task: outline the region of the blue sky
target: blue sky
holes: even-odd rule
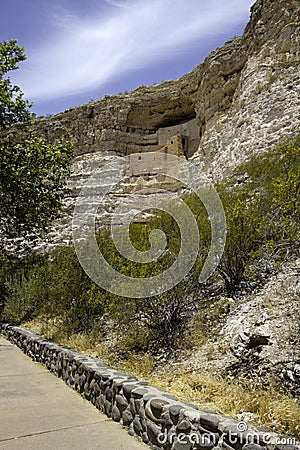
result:
[[[34,103],[33,110],[39,115],[56,113],[91,100],[101,98],[106,94],[116,94],[133,89],[142,84],[152,84],[171,79],[176,79],[196,66],[213,50],[234,36],[241,35],[249,19],[249,9],[255,0],[75,0],[1,0],[0,40],[18,39],[19,44],[26,46],[27,61],[20,65],[20,70],[11,73],[12,81],[21,87],[28,99]]]

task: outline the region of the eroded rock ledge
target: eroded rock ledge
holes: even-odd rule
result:
[[[210,410],[198,410],[196,406],[177,401],[174,396],[158,388],[149,386],[147,382],[138,381],[136,377],[128,376],[111,368],[105,363],[98,359],[92,358],[45,340],[32,332],[23,328],[15,327],[0,323],[0,330],[5,337],[20,348],[34,360],[43,364],[54,374],[64,380],[67,384],[92,403],[109,417],[127,427],[129,434],[139,436],[143,441],[154,449],[183,450],[209,450],[213,449],[236,450],[299,450],[299,447],[293,444],[293,439],[286,438],[267,431],[216,413]]]
[[[268,123],[268,131],[278,132],[272,118],[259,117],[260,111],[256,112],[254,107],[246,109],[247,104],[255,105],[256,101],[265,110],[271,110],[277,95],[269,88],[278,81],[280,87],[287,76],[291,78],[287,92],[280,92],[282,104],[281,126],[285,129],[283,118],[284,113],[294,119],[295,126],[281,133],[275,139],[279,139],[283,135],[288,137],[295,128],[300,115],[294,115],[294,90],[297,98],[297,79],[292,81],[293,74],[289,68],[298,69],[300,49],[299,26],[299,0],[257,0],[252,9],[251,19],[242,36],[231,40],[213,52],[191,72],[176,81],[169,81],[150,87],[142,86],[127,94],[112,96],[105,96],[102,100],[94,101],[79,107],[73,108],[52,117],[38,118],[37,128],[51,138],[64,135],[74,143],[78,154],[94,152],[112,152],[121,155],[153,149],[158,145],[157,135],[158,129],[181,124],[195,118],[200,128],[199,139],[199,157],[208,165],[216,154],[226,154],[227,147],[234,138],[241,144],[256,132],[262,123]],[[241,128],[239,111],[242,111],[244,121],[253,124],[246,129]],[[257,87],[260,80],[263,86]],[[260,95],[263,90],[266,95]],[[228,121],[229,131],[226,127]]]

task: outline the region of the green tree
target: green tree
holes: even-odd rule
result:
[[[45,229],[56,216],[62,205],[62,199],[67,190],[65,184],[66,177],[69,172],[69,165],[73,151],[71,145],[62,141],[53,144],[46,142],[44,136],[40,136],[28,129],[26,136],[22,136],[17,143],[7,140],[0,145],[0,220],[2,237],[10,237],[22,236],[29,232],[35,231],[39,229]]]
[[[3,252],[5,240],[9,238],[22,237],[29,233],[35,233],[46,228],[57,215],[62,206],[62,200],[67,191],[65,183],[73,153],[72,145],[62,140],[54,143],[48,142],[45,137],[34,132],[30,127],[33,123],[33,115],[30,111],[31,104],[23,98],[23,94],[20,88],[13,85],[7,73],[12,70],[18,69],[18,63],[26,59],[23,47],[18,47],[16,39],[0,43],[0,248]],[[13,130],[10,128],[15,123]]]
[[[29,111],[31,104],[23,98],[23,93],[19,87],[12,84],[10,79],[7,75],[8,72],[19,68],[18,63],[26,60],[26,56],[24,52],[24,47],[18,46],[16,40],[0,42],[0,129],[6,128],[12,124],[18,122],[27,122],[33,118],[33,114]]]

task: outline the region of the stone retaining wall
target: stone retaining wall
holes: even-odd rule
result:
[[[10,341],[19,347],[34,360],[43,364],[58,377],[62,378],[65,382],[113,420],[127,427],[130,435],[137,435],[154,449],[179,450],[218,450],[300,450],[292,439],[281,437],[269,432],[263,428],[254,428],[244,422],[239,422],[229,417],[220,415],[210,410],[199,410],[196,406],[177,401],[175,397],[160,388],[149,386],[147,382],[138,381],[136,377],[130,376],[112,369],[104,362],[96,358],[92,358],[48,341],[28,330],[0,323],[0,332]]]

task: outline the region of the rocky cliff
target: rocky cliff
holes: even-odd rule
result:
[[[231,40],[213,52],[191,72],[175,81],[169,81],[150,87],[142,86],[127,94],[114,96],[106,96],[101,100],[71,109],[51,117],[42,117],[37,120],[37,128],[52,139],[63,135],[74,143],[77,154],[74,163],[70,184],[78,192],[83,182],[93,170],[127,154],[159,150],[160,136],[165,136],[178,126],[178,130],[185,129],[187,123],[197,123],[192,133],[198,132],[198,139],[193,139],[193,146],[187,154],[200,168],[214,179],[226,176],[234,167],[254,153],[264,151],[299,132],[300,116],[300,31],[299,27],[300,7],[299,0],[257,0],[251,10],[251,18],[242,36]],[[64,236],[65,243],[70,235],[70,217],[66,217],[60,224],[60,232],[50,233],[49,238],[58,242]],[[66,201],[71,214],[74,199],[70,198]]]
[[[296,133],[299,128],[300,116],[299,101],[299,76],[300,44],[299,21],[300,6],[298,0],[257,0],[253,7],[250,21],[241,37],[232,39],[222,47],[213,52],[198,66],[191,72],[176,81],[169,81],[150,87],[142,86],[127,94],[114,96],[107,96],[101,100],[91,102],[80,107],[73,108],[52,117],[43,117],[38,120],[38,128],[50,137],[65,136],[73,142],[79,155],[96,152],[110,152],[121,155],[139,151],[155,149],[158,144],[158,129],[176,125],[197,117],[200,128],[199,147],[194,157],[207,170],[222,173],[224,169],[235,164],[252,152],[262,150]]]

